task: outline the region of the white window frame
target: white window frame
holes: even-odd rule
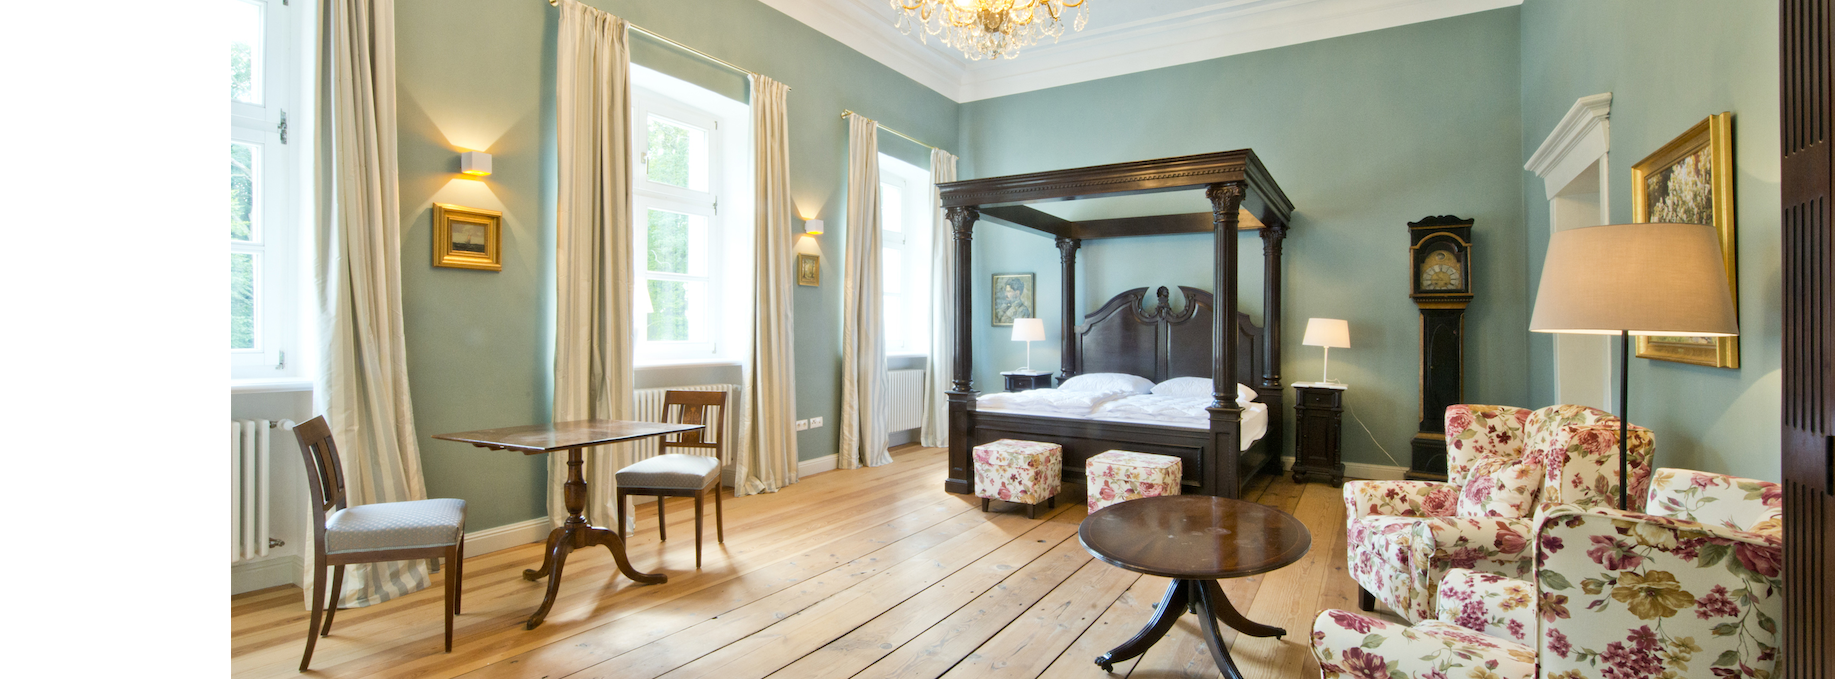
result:
[[[297,379],[308,356],[303,343],[303,268],[307,215],[303,205],[301,179],[308,175],[298,166],[311,156],[300,151],[311,144],[305,128],[311,117],[297,102],[305,99],[302,90],[309,80],[299,57],[303,30],[310,31],[311,22],[300,19],[301,4],[276,0],[224,0],[261,7],[263,19],[260,72],[252,75],[262,90],[259,104],[230,100],[230,141],[254,145],[258,150],[255,215],[258,226],[252,241],[230,241],[230,253],[254,255],[259,264],[255,281],[255,347],[229,350],[231,381]],[[281,123],[286,122],[284,140]]]
[[[933,194],[929,171],[881,152],[878,156],[883,199],[883,186],[890,185],[901,189],[902,232],[886,231],[882,220],[882,250],[898,251],[903,275],[903,290],[896,295],[904,297],[904,333],[887,332],[885,347],[888,356],[909,357],[927,357],[929,352],[929,328],[931,317],[931,250]],[[888,290],[882,293],[889,299],[895,295]],[[889,310],[895,307],[888,303],[885,308]]]
[[[633,63],[631,70],[633,161],[633,295],[648,294],[647,280],[705,281],[709,290],[706,316],[690,322],[705,329],[701,337],[685,341],[649,341],[641,298],[633,304],[634,363],[638,367],[692,363],[734,363],[742,361],[750,330],[753,226],[750,139],[750,111],[746,104]],[[709,163],[706,192],[647,180],[648,122],[651,114],[707,131]],[[647,268],[647,210],[656,209],[698,216],[706,219],[708,249],[705,276],[649,272]]]

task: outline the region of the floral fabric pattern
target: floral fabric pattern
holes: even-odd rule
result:
[[[1436,596],[1438,620],[1450,622],[1474,631],[1524,644],[1535,644],[1537,625],[1538,597],[1534,585],[1528,581],[1464,569],[1451,569],[1442,580]]]
[[[1532,648],[1519,643],[1480,634],[1451,623],[1430,620],[1410,627],[1340,610],[1326,610],[1315,619],[1312,635],[1312,649],[1326,679],[1530,679],[1536,675],[1536,654]]]
[[[1536,509],[1536,500],[1545,478],[1541,465],[1528,462],[1511,463],[1498,460],[1486,460],[1478,465],[1461,491],[1456,516],[1467,516],[1517,518],[1528,516]]]
[[[1751,479],[1680,469],[1659,469],[1652,479],[1645,511],[1650,514],[1767,535],[1782,539],[1782,488],[1778,484]]]
[[[979,497],[1023,504],[1040,504],[1060,493],[1062,473],[1062,448],[1059,444],[1003,439],[973,448],[975,493]]]
[[[1351,575],[1365,591],[1411,622],[1430,620],[1435,612],[1435,593],[1448,568],[1468,568],[1518,578],[1531,576],[1535,517],[1558,503],[1586,506],[1615,506],[1618,486],[1617,420],[1606,412],[1582,406],[1560,405],[1532,411],[1520,408],[1468,404],[1449,407],[1445,417],[1451,483],[1372,481],[1347,483],[1344,488],[1350,548],[1346,551]],[[1654,437],[1646,428],[1631,428],[1632,494],[1640,498],[1647,484]],[[1359,528],[1356,524],[1378,517],[1418,517],[1411,537],[1393,535],[1393,526]],[[1358,545],[1363,536],[1380,535],[1380,544]]]
[[[1548,512],[1539,530],[1538,579],[1542,620],[1542,667],[1547,677],[1605,677],[1609,679],[1668,676],[1774,676],[1779,638],[1778,618],[1782,612],[1782,544],[1778,537],[1678,519],[1603,508],[1558,507]],[[1722,476],[1711,487],[1738,487],[1739,479]],[[1692,483],[1695,472],[1682,472],[1671,476]],[[1764,508],[1762,487],[1750,504]]]
[[[1129,500],[1166,495],[1181,495],[1182,461],[1176,457],[1125,451],[1112,450],[1090,457],[1086,462],[1085,468],[1088,510],[1092,513],[1104,507]]]

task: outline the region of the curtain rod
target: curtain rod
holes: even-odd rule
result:
[[[932,150],[942,150],[937,147],[932,146],[908,135],[897,131],[881,124],[879,124],[877,129],[884,131],[905,139],[919,145]],[[840,117],[845,120],[849,115],[862,115],[845,108]]]
[[[749,75],[762,75],[755,72],[719,58],[707,53],[627,21],[626,24],[628,28],[644,34],[689,52],[738,72]],[[558,6],[559,0],[546,0],[552,6]],[[786,89],[794,89],[787,86]]]

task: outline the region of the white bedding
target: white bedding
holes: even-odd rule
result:
[[[977,399],[977,410],[993,410],[1075,417],[1087,417],[1098,407],[1116,399],[1131,395],[1130,391],[1116,390],[1088,391],[1070,391],[1046,388],[1029,390],[1020,392],[984,394]]]
[[[1209,430],[1209,398],[1172,397],[1151,395],[1114,394],[1106,396],[1092,408],[1078,412],[1077,408],[1054,409],[1037,406],[1036,402],[1050,402],[1064,397],[1042,396],[1020,399],[994,397],[1014,397],[1058,390],[1038,389],[1024,392],[983,395],[978,400],[977,410],[983,411],[1132,423],[1180,427],[1203,430]],[[1267,406],[1263,403],[1238,401],[1243,408],[1241,448],[1245,450],[1265,435],[1268,424]],[[1031,408],[1008,405],[1016,402],[1033,404]],[[1085,396],[1093,396],[1092,392],[1070,392]]]

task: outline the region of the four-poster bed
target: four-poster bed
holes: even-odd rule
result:
[[[1113,448],[1181,457],[1186,492],[1235,498],[1253,473],[1280,460],[1284,408],[1280,369],[1281,251],[1293,206],[1250,149],[939,184],[941,203],[952,226],[956,282],[956,350],[949,404],[949,471],[945,489],[953,493],[972,493],[971,449],[1002,437],[1062,444],[1065,478],[1080,482],[1086,458]],[[1158,382],[1178,377],[1204,377],[1213,380],[1208,429],[998,412],[979,412],[972,380],[972,240],[975,223],[983,217],[1054,237],[1062,263],[1062,378],[1097,372],[1127,373]],[[1077,324],[1076,253],[1085,239],[1211,232],[1214,236],[1212,293],[1181,285],[1186,306],[1174,314],[1165,288],[1158,289],[1155,308],[1143,309],[1147,288],[1120,293]],[[1040,203],[1202,189],[1210,212],[1071,221],[1028,206]],[[1238,230],[1260,230],[1264,254],[1264,328],[1257,328],[1238,308]],[[1242,444],[1242,410],[1236,396],[1237,383],[1251,386],[1267,409],[1267,434],[1244,451]]]

